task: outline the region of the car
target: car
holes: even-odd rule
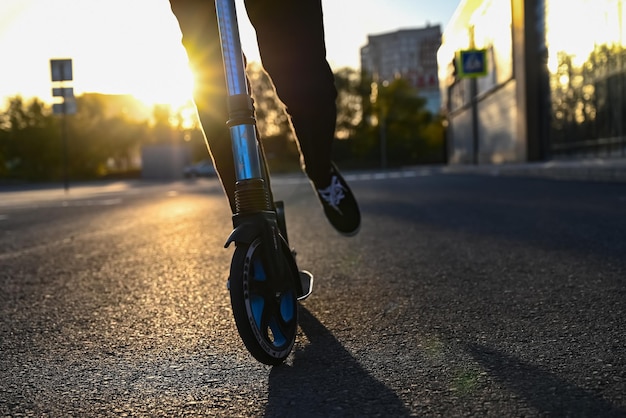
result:
[[[194,164],[186,166],[183,170],[183,174],[185,178],[208,177],[216,177],[217,173],[214,167],[212,162],[209,160],[204,160]]]

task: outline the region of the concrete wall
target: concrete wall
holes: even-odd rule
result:
[[[516,125],[517,127],[518,109],[516,91],[516,82],[512,80],[507,84],[485,96],[478,102],[479,138],[479,163],[492,163],[519,162],[523,160],[524,142],[518,139]]]
[[[521,162],[525,143],[517,139],[517,124],[518,112],[515,81],[511,80],[503,86],[480,97],[477,102],[478,124],[478,163],[494,163]],[[467,105],[450,115],[447,136],[449,155],[449,162],[453,164],[468,164],[474,162],[474,143],[471,106]]]
[[[473,142],[472,117],[470,109],[466,108],[457,112],[453,118],[449,118],[449,123],[447,133],[447,140],[449,153],[448,158],[449,163],[454,164],[470,164],[473,160]]]
[[[508,162],[522,162],[523,144],[517,140],[517,102],[515,94],[515,82],[511,81],[499,89],[484,96],[477,102],[478,116],[478,162],[498,164]],[[474,138],[472,122],[472,110],[469,105],[455,112],[449,119],[448,136],[449,162],[453,164],[470,164],[474,162]]]

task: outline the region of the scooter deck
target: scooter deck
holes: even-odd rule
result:
[[[314,277],[311,273],[305,270],[301,270],[299,273],[302,287],[304,293],[297,298],[299,301],[303,301],[311,295],[313,288]]]

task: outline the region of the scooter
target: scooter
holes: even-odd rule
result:
[[[240,336],[247,350],[260,362],[270,365],[279,365],[288,357],[295,343],[298,324],[298,302],[308,297],[312,293],[313,274],[298,269],[295,259],[295,254],[289,247],[283,202],[274,202],[270,184],[270,178],[266,160],[256,127],[253,103],[245,71],[245,61],[242,50],[234,0],[215,0],[222,53],[228,91],[229,127],[235,164],[236,177],[235,194],[235,212],[232,218],[234,229],[225,243],[225,247],[235,244],[228,284],[234,318]]]

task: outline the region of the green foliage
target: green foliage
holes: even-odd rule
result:
[[[250,64],[246,70],[250,81],[254,102],[257,127],[266,155],[271,172],[280,172],[297,170],[299,166],[299,153],[289,119],[284,107],[277,95],[270,78],[259,64]]]
[[[384,146],[388,165],[393,166],[427,163],[439,163],[444,161],[444,132],[442,118],[427,111],[425,107],[426,102],[406,80],[399,78],[390,83],[375,83],[365,74],[357,76],[354,70],[343,70],[336,73],[337,87],[339,91],[338,132],[350,132],[346,145],[340,142],[335,148],[344,158],[361,161],[361,165],[380,164]]]
[[[347,67],[338,70],[335,74],[335,84],[338,92],[337,103],[337,138],[344,140],[352,138],[356,135],[358,127],[362,120],[364,113],[362,102],[362,98],[369,93],[369,85],[364,86],[359,73],[353,69]]]
[[[444,161],[444,131],[442,118],[427,111],[425,107],[425,101],[404,79],[398,79],[388,85],[381,85],[376,97],[372,97],[372,83],[370,78],[351,68],[341,68],[335,74],[335,82],[338,93],[337,102],[337,119],[336,140],[334,148],[334,158],[348,165],[366,167],[376,166],[380,165],[381,141],[381,114],[387,115],[384,122],[387,147],[388,161],[390,165],[401,165],[427,163],[439,163]],[[297,167],[292,163],[298,160],[297,149],[287,115],[277,96],[269,78],[259,65],[249,65],[248,72],[254,97],[258,128],[269,158],[270,167]]]
[[[67,173],[71,179],[86,179],[95,178],[120,169],[128,170],[133,168],[133,161],[138,154],[140,145],[148,141],[152,134],[148,121],[135,119],[142,113],[137,111],[139,104],[133,101],[127,96],[111,96],[95,94],[87,94],[76,98],[78,112],[73,115],[61,116],[52,114],[51,107],[36,99],[26,102],[19,96],[9,99],[6,109],[0,116],[0,178],[36,181],[53,181],[62,179],[65,168],[64,150],[67,150]]]
[[[442,126],[441,121],[433,116],[425,107],[425,99],[418,96],[418,92],[413,89],[406,80],[396,79],[387,86],[383,85],[379,94],[379,106],[374,106],[381,118],[386,118],[384,124],[387,130],[387,144],[389,161],[396,165],[431,162],[441,162],[434,160],[438,149],[442,150],[443,130],[438,128]]]
[[[28,102],[24,101],[22,97],[18,96],[9,99],[7,109],[0,117],[0,175],[5,178],[31,179],[36,180],[43,178],[49,173],[59,174],[58,169],[62,154],[54,152],[55,146],[49,140],[58,128],[58,124],[51,116],[49,111],[40,100],[34,99]]]
[[[551,124],[550,138],[554,153],[562,153],[604,149],[610,153],[612,146],[618,145],[626,130],[626,107],[623,102],[626,95],[626,72],[624,68],[626,61],[626,48],[618,44],[598,44],[592,51],[585,62],[577,65],[574,56],[563,51],[557,54],[557,66],[550,74]]]

